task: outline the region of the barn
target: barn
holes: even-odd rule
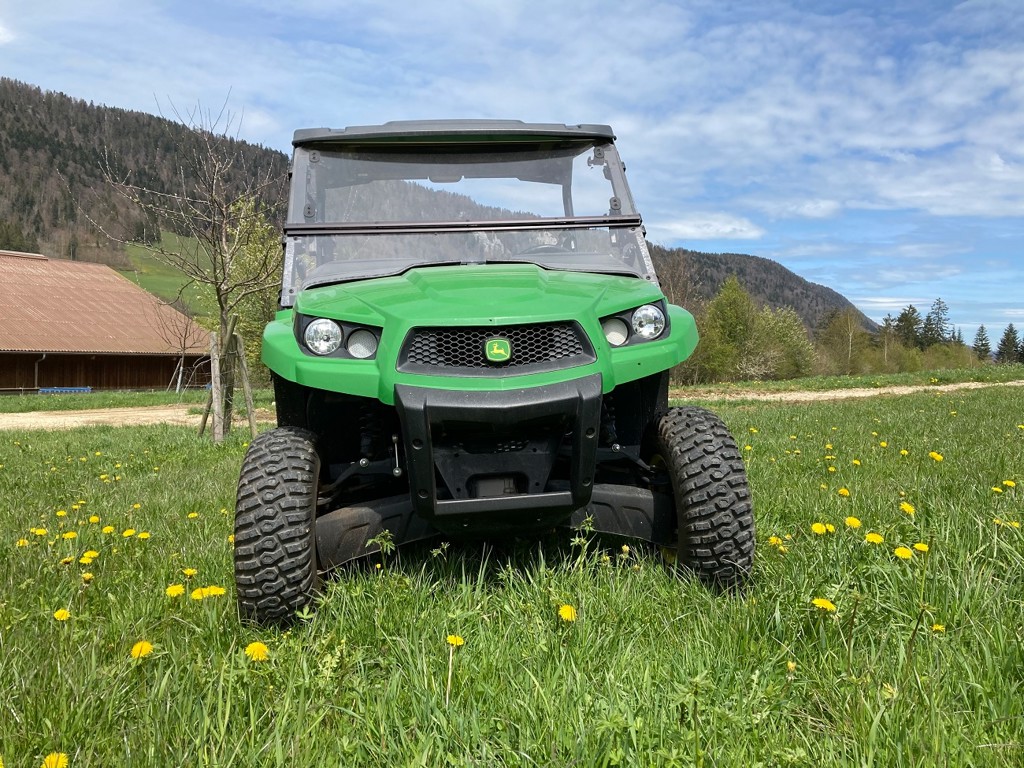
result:
[[[209,334],[189,318],[105,265],[49,258],[43,255],[0,250],[0,391],[27,391],[57,388],[125,389],[165,388],[177,381],[181,363],[184,382],[203,383],[208,376]]]

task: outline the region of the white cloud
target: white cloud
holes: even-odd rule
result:
[[[724,213],[711,212],[702,214],[693,214],[666,222],[660,222],[649,227],[649,236],[656,241],[734,239],[750,240],[762,238],[765,231],[747,219]]]
[[[15,38],[13,33],[9,30],[7,26],[0,22],[0,45],[4,45],[14,41]]]

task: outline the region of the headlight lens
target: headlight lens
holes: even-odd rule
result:
[[[347,350],[354,358],[361,359],[366,359],[371,357],[376,353],[378,344],[376,336],[368,330],[360,329],[351,333],[347,342]]]
[[[304,340],[308,349],[318,355],[327,355],[332,353],[340,347],[342,340],[342,331],[338,324],[329,319],[321,318],[309,323],[304,332]]]
[[[643,339],[654,339],[661,335],[665,327],[665,316],[661,309],[654,305],[644,305],[635,310],[632,316],[632,324],[634,332]]]
[[[606,339],[611,346],[620,346],[628,340],[629,334],[629,329],[625,321],[617,317],[610,317],[604,319],[601,324]]]

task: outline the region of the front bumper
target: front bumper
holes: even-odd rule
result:
[[[395,398],[403,433],[411,501],[414,511],[442,531],[453,533],[479,533],[526,532],[564,522],[574,511],[588,506],[592,495],[601,418],[602,380],[599,373],[576,380],[537,387],[498,392],[455,391],[396,385]]]

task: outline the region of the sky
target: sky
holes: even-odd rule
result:
[[[650,241],[669,247],[760,255],[841,293],[877,322],[913,303],[924,316],[938,297],[969,344],[982,323],[994,347],[1008,322],[1024,328],[1024,0],[672,0],[559,0],[421,0],[410,2],[303,0],[45,0],[0,0],[0,75],[99,104],[173,117],[196,109],[215,116],[226,104],[232,135],[288,153],[295,128],[350,126],[405,119],[486,118],[612,125]]]

